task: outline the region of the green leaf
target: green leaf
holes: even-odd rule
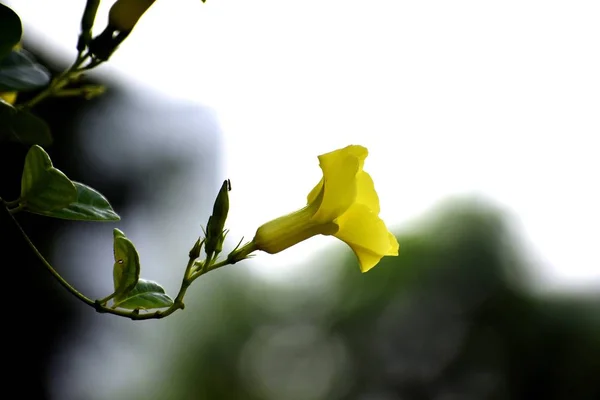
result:
[[[48,85],[50,81],[51,76],[48,70],[33,60],[33,59],[26,51],[21,49],[12,51],[0,61],[0,90],[5,92],[14,91],[20,92],[34,90]]]
[[[77,190],[77,199],[72,203],[65,207],[60,209],[41,211],[35,213],[50,217],[70,220],[89,221],[116,221],[120,220],[119,214],[115,213],[112,207],[106,198],[100,193],[94,189],[88,186],[78,182],[73,182]]]
[[[140,273],[140,267],[139,256],[132,242],[125,236],[123,232],[116,228],[113,230],[114,244],[114,259],[115,261],[113,271],[114,288],[115,292],[114,301],[118,302],[125,298],[131,290],[135,287],[138,282]]]
[[[0,59],[10,53],[14,46],[19,43],[22,35],[22,25],[19,16],[10,8],[4,5],[0,4]]]
[[[128,295],[119,301],[115,301],[114,306],[127,309],[146,309],[144,310],[159,308],[169,307],[173,304],[173,300],[167,295],[163,287],[157,283],[149,280],[140,279],[134,289],[129,292]]]
[[[71,180],[63,173],[59,170],[53,167],[52,163],[48,154],[39,146],[35,145],[31,147],[26,156],[24,169],[22,174],[20,203],[27,211],[37,212],[58,209],[68,206],[77,199],[77,189]]]
[[[41,119],[27,111],[17,109],[8,103],[5,102],[0,99],[0,141],[5,140],[31,145],[36,144],[42,146],[49,146],[52,142],[52,138],[48,125]]]

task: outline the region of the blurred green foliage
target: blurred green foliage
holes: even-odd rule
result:
[[[170,376],[142,389],[136,387],[118,397],[130,399],[265,399],[307,400],[328,399],[600,399],[600,385],[596,379],[600,370],[600,302],[597,297],[551,297],[536,295],[529,289],[528,266],[523,260],[507,220],[499,211],[477,200],[458,200],[449,202],[417,225],[418,229],[399,236],[400,256],[384,258],[381,265],[366,274],[357,273],[354,259],[349,253],[345,262],[337,263],[333,254],[320,255],[307,266],[311,281],[296,280],[294,285],[272,285],[235,271],[210,294],[210,304],[190,306],[203,316],[185,318],[185,344],[163,363]]]

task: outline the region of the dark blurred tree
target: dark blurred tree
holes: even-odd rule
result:
[[[47,384],[48,377],[51,373],[49,366],[58,344],[65,335],[78,327],[77,311],[86,306],[76,301],[50,276],[30,249],[2,206],[0,221],[2,240],[4,279],[8,283],[6,297],[15,303],[8,306],[5,320],[5,342],[11,345],[6,362],[9,366],[3,377],[5,393],[16,393],[20,396],[41,399],[50,399]],[[89,107],[109,98],[87,101],[80,98],[63,98],[41,103],[34,111],[48,123],[54,135],[54,144],[47,149],[54,163],[61,166],[61,170],[77,181],[85,173],[72,157],[78,150],[77,133],[74,121]],[[3,172],[0,177],[1,196],[6,199],[15,199],[19,197],[21,175],[26,153],[29,147],[16,143],[5,142],[0,145],[0,168]],[[16,217],[42,253],[49,254],[55,243],[55,233],[70,222],[23,213]],[[105,182],[98,182],[96,187],[110,197],[113,205],[118,206],[123,203],[126,192]],[[55,66],[56,61],[49,56],[26,45],[26,49],[32,51],[44,65],[49,65],[55,74],[67,66]],[[27,99],[27,94],[21,94],[19,99]]]
[[[101,82],[86,76],[86,83],[106,85],[107,93],[89,100],[78,97],[50,98],[38,104],[34,110],[35,114],[47,122],[53,134],[54,143],[46,149],[55,165],[72,179],[92,186],[106,196],[116,210],[123,210],[133,206],[153,201],[155,193],[148,185],[147,177],[152,176],[157,186],[163,185],[191,164],[190,158],[201,159],[202,166],[195,184],[200,185],[214,179],[222,180],[207,173],[217,162],[217,133],[212,120],[207,111],[193,104],[157,99],[141,99],[135,90],[109,80]],[[106,323],[104,318],[66,292],[50,275],[29,248],[4,208],[0,213],[0,231],[6,282],[9,282],[7,299],[13,299],[16,305],[7,307],[7,339],[12,348],[6,361],[10,367],[4,378],[6,391],[41,400],[49,398],[49,384],[53,377],[52,362],[62,344],[78,332],[88,332],[93,323]],[[105,175],[82,156],[89,145],[87,129],[82,129],[81,119],[85,115],[93,124],[92,129],[104,128],[117,133],[114,137],[125,138],[135,132],[144,132],[144,137],[153,137],[158,132],[187,135],[193,131],[200,137],[185,155],[169,152],[153,157],[151,162],[126,168],[117,175]],[[47,257],[62,244],[56,242],[57,233],[86,222],[66,221],[20,212],[16,217],[39,250]],[[28,146],[7,142],[0,145],[0,186],[2,199],[18,199],[22,169]],[[60,72],[67,66],[43,49],[26,42],[23,46],[54,73]],[[115,103],[127,122],[113,120],[115,115],[106,115],[106,109],[115,110]],[[70,275],[59,260],[55,266],[61,274]],[[25,101],[34,94],[19,94],[19,101]],[[132,149],[112,143],[128,152]],[[106,152],[105,148],[98,148],[93,151]],[[111,275],[111,266],[107,266],[107,274]],[[85,265],[83,270],[75,273],[85,274]],[[22,383],[26,375],[27,384]]]

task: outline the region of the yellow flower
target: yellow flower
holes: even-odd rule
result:
[[[14,104],[16,101],[17,96],[17,92],[0,92],[0,99],[10,104]]]
[[[276,253],[318,234],[335,236],[350,246],[358,258],[362,272],[366,272],[375,266],[383,256],[393,256],[398,255],[399,244],[393,234],[389,232],[385,224],[379,217],[379,199],[370,176],[363,169],[364,161],[368,154],[368,150],[362,146],[353,145],[319,156],[320,166],[323,172],[323,177],[307,196],[307,206],[297,211],[271,221],[259,227],[253,240],[255,248],[271,254]]]
[[[109,25],[117,30],[127,32],[131,31],[141,17],[154,2],[156,0],[118,0],[113,5],[109,11]]]
[[[18,93],[16,92],[0,92],[0,99],[10,104],[15,104],[17,97]],[[20,50],[22,47],[21,43],[17,43],[13,48],[13,50]]]

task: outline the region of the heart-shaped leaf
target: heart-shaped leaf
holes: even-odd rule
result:
[[[70,220],[91,221],[116,221],[120,220],[119,215],[115,213],[112,207],[106,198],[100,193],[94,189],[88,186],[78,182],[73,182],[77,190],[77,199],[66,207],[60,209],[41,211],[35,213],[50,217]]]
[[[41,146],[49,146],[52,142],[52,138],[48,125],[41,119],[27,111],[17,109],[10,104],[0,99],[0,141],[5,140],[22,143],[29,145],[37,144]]]
[[[140,279],[134,289],[119,301],[115,300],[114,307],[118,307],[128,309],[146,309],[144,310],[159,308],[169,307],[173,304],[173,300],[166,293],[163,287],[157,283],[152,281]]]
[[[0,61],[0,91],[16,91],[20,92],[34,90],[46,86],[50,82],[51,76],[48,70],[33,60],[33,58],[24,50],[20,49],[11,52]]]
[[[36,212],[59,209],[67,206],[77,199],[77,189],[71,180],[63,173],[59,170],[53,167],[52,163],[48,154],[39,146],[35,145],[31,147],[26,156],[24,169],[22,174],[20,203],[28,211]]]
[[[135,287],[138,282],[140,273],[140,267],[139,256],[132,242],[125,236],[123,232],[116,228],[113,230],[114,246],[114,259],[115,261],[113,270],[114,290],[115,290],[114,301],[118,302],[125,298],[130,291]]]
[[[10,8],[4,5],[0,4],[0,59],[9,54],[15,45],[20,42],[22,34],[22,25],[19,16]]]

